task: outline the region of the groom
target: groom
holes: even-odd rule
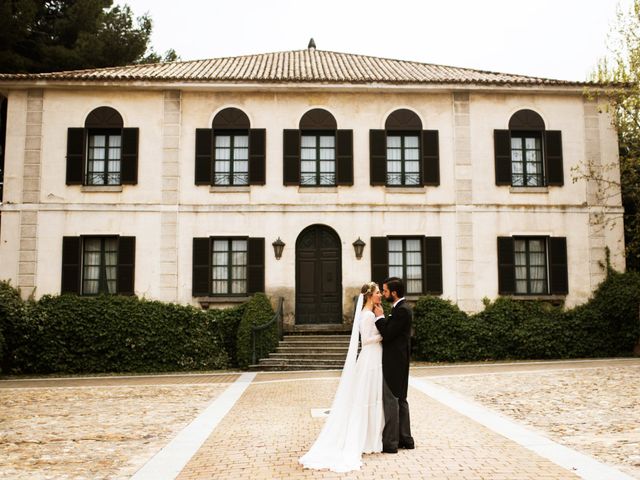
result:
[[[384,382],[383,389],[383,398],[385,421],[383,432],[383,453],[397,453],[398,448],[415,449],[410,427],[409,407],[407,401],[410,353],[410,344],[412,313],[404,298],[404,286],[402,280],[397,277],[390,277],[383,282],[383,295],[386,300],[393,303],[393,307],[388,318],[385,318],[381,306],[376,307],[374,312],[376,316],[376,326],[382,337],[383,353],[382,361]]]

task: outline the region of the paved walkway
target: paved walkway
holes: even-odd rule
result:
[[[413,365],[409,399],[416,450],[390,454],[365,455],[362,471],[343,474],[303,470],[296,461],[312,443],[325,419],[311,416],[312,410],[329,407],[340,372],[318,372],[120,377],[0,381],[0,478],[22,479],[75,478],[131,478],[177,478],[183,480],[226,478],[317,478],[536,479],[568,479],[575,478],[624,479],[640,477],[640,358],[599,361],[533,362],[443,366]]]

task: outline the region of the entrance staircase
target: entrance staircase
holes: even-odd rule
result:
[[[349,345],[351,327],[340,325],[315,325],[313,326],[295,326],[292,331],[286,332],[280,342],[276,351],[271,353],[266,357],[259,360],[257,364],[249,366],[252,371],[311,370],[341,369],[345,361]]]

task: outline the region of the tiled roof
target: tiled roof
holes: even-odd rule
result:
[[[588,85],[583,82],[557,80],[455,67],[318,50],[311,49],[201,60],[173,62],[37,74],[0,74],[0,81],[7,80],[122,81],[176,81],[218,83],[304,83],[359,84],[377,83],[386,84],[500,84],[573,86]]]

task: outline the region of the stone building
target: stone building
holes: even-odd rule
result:
[[[601,91],[607,86],[545,79],[310,49],[227,58],[43,74],[0,75],[3,178],[0,239],[0,277],[21,288],[23,295],[116,293],[207,307],[233,305],[257,290],[285,298],[286,325],[343,323],[351,318],[353,297],[365,281],[397,275],[406,279],[409,299],[429,292],[452,300],[468,311],[481,310],[484,297],[545,298],[571,306],[586,301],[603,277],[602,263],[608,246],[614,267],[623,269],[623,235],[620,194],[602,198],[595,183],[573,179],[575,167],[588,162],[616,181],[619,170],[601,167],[617,163],[617,139],[608,114],[584,88]]]

